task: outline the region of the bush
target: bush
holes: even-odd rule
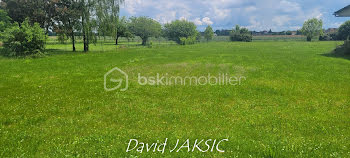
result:
[[[27,56],[31,55],[34,56],[42,54],[45,48],[45,42],[47,38],[46,34],[45,36],[45,31],[42,29],[38,23],[35,23],[32,27],[29,23],[28,19],[27,19],[19,26],[17,23],[14,27],[8,28],[5,32],[3,45],[4,47],[4,55],[9,56]]]
[[[184,37],[180,37],[180,43],[178,44],[183,45],[191,45],[196,43],[197,41],[197,36],[194,36],[190,37],[186,37],[188,38]]]
[[[238,41],[251,42],[252,40],[252,35],[249,31],[249,30],[245,28],[241,28],[237,25],[236,24],[236,29],[231,32],[230,36],[230,40],[233,41]]]
[[[332,41],[333,39],[327,34],[325,35],[323,35],[319,36],[319,41]]]
[[[323,35],[322,34],[319,38],[320,41],[333,41],[342,40],[339,36],[337,32],[332,32],[334,33],[330,33]]]

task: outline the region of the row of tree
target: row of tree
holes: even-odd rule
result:
[[[88,51],[90,43],[96,42],[96,36],[112,36],[116,37],[118,25],[120,6],[125,0],[37,0],[31,1],[25,0],[3,0],[1,3],[1,9],[5,10],[7,14],[12,20],[12,22],[16,22],[20,25],[28,18],[30,24],[38,23],[40,27],[45,29],[47,34],[50,31],[54,31],[60,34],[64,34],[72,40],[73,50],[74,52],[76,50],[75,45],[75,36],[77,32],[82,34],[84,46],[84,51]]]

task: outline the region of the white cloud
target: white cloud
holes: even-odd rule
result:
[[[237,24],[248,27],[249,29],[259,31],[273,29],[273,31],[291,30],[302,25],[305,20],[316,17],[322,19],[328,23],[324,25],[331,26],[335,22],[345,21],[339,18],[327,21],[327,18],[334,18],[330,13],[345,6],[346,2],[345,0],[337,0],[338,7],[336,4],[329,1],[313,1],[315,2],[296,0],[214,0],[160,0],[127,0],[123,6],[122,11],[122,15],[133,16],[148,16],[157,20],[162,23],[166,23],[180,18],[192,21],[201,29],[206,25],[213,25],[214,28],[232,28]],[[332,11],[324,9],[331,6],[333,6]]]
[[[282,26],[289,23],[291,19],[289,16],[285,15],[281,16],[275,16],[272,20],[276,25],[281,26]]]
[[[210,19],[209,17],[206,17],[202,19],[202,22],[207,25],[212,25],[213,23]]]
[[[196,18],[193,22],[197,25],[203,25],[203,23],[200,18]]]
[[[195,18],[193,21],[195,24],[199,26],[204,25],[212,25],[213,23],[209,17],[204,17],[203,19],[202,17],[202,21],[200,18]]]

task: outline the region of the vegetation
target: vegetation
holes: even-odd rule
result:
[[[129,27],[129,21],[125,18],[127,17],[122,17],[122,18],[118,20],[117,27],[116,43],[116,45],[118,45],[118,41],[120,37],[131,38],[133,38],[133,34],[130,32]]]
[[[7,56],[19,56],[38,55],[42,54],[45,48],[45,44],[46,38],[45,32],[40,26],[37,22],[32,27],[29,23],[29,20],[27,19],[19,26],[18,22],[12,27],[6,30],[4,37],[4,49],[3,53]]]
[[[160,23],[150,18],[146,17],[133,17],[129,19],[131,20],[129,28],[131,32],[135,35],[140,37],[142,40],[142,45],[147,45],[148,39],[151,37],[159,37],[161,34],[162,30],[161,26],[162,27]]]
[[[249,30],[245,28],[240,28],[240,26],[238,25],[235,26],[237,27],[233,30],[232,31],[230,35],[230,40],[233,41],[238,41],[251,42],[252,40],[252,35],[250,31],[249,33]]]
[[[345,40],[350,39],[349,36],[350,38],[350,21],[346,21],[345,23],[340,26],[338,31],[338,35],[341,40]]]
[[[323,23],[321,19],[313,18],[314,19],[310,19],[305,22],[301,30],[304,36],[305,35],[307,37],[307,41],[311,41],[314,37],[322,35],[323,31]]]
[[[213,39],[214,35],[214,34],[213,30],[211,26],[207,26],[206,30],[204,32],[204,36],[207,41],[209,41]]]
[[[195,39],[196,39],[199,33],[197,30],[197,26],[192,22],[191,22],[184,20],[177,20],[170,23],[164,25],[164,29],[163,32],[165,36],[165,37],[178,43],[179,44],[184,44],[183,41],[186,40],[191,42],[187,42],[193,44],[191,43],[196,42],[192,40]]]
[[[11,25],[11,20],[12,20],[7,14],[5,11],[0,9],[0,33],[4,32],[6,29],[7,27],[8,29]]]

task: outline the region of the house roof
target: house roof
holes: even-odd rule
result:
[[[338,17],[350,17],[350,5],[349,5],[344,8],[334,13],[335,16]]]

